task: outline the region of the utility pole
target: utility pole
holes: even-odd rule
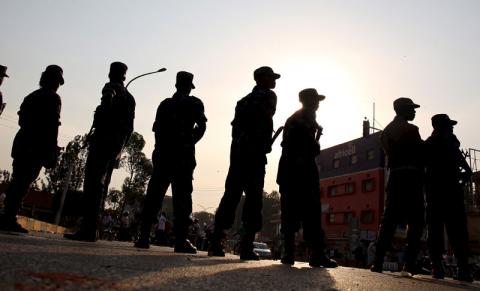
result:
[[[59,225],[61,218],[65,201],[66,195],[68,191],[74,167],[74,160],[71,156],[71,141],[67,146],[64,154],[66,157],[66,161],[69,165],[67,175],[64,181],[62,188],[62,193],[59,206],[55,217],[55,225]]]

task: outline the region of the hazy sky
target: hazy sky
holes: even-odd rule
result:
[[[65,85],[59,89],[63,103],[59,142],[62,147],[75,135],[86,133],[91,125],[94,109],[99,104],[102,86],[106,82],[110,62],[119,60],[129,65],[128,80],[139,74],[166,67],[168,71],[140,79],[128,87],[137,100],[135,128],[147,141],[145,152],[150,156],[155,141],[151,128],[159,101],[174,94],[175,73],[181,69],[195,73],[193,94],[204,101],[208,121],[206,134],[197,146],[197,164],[194,183],[194,210],[214,211],[221,197],[228,168],[231,123],[236,102],[251,91],[254,84],[252,73],[259,66],[268,65],[283,76],[277,83],[278,107],[274,121],[277,128],[299,107],[297,92],[308,87],[314,87],[328,98],[320,105],[317,120],[325,128],[321,143],[323,148],[361,137],[363,116],[372,117],[372,103],[376,102],[376,118],[383,127],[393,118],[392,101],[399,96],[408,96],[421,105],[414,123],[419,126],[423,139],[431,133],[430,117],[437,113],[446,113],[460,122],[455,130],[464,148],[480,148],[480,137],[478,133],[480,77],[480,1],[473,0],[373,1],[319,1],[259,1],[198,1],[146,1],[0,0],[0,24],[2,28],[0,47],[0,64],[6,65],[10,76],[1,87],[7,107],[0,119],[0,168],[11,168],[10,147],[17,128],[17,112],[23,98],[38,87],[39,76],[47,64],[58,64],[64,68]],[[268,159],[265,191],[278,189],[275,179],[281,149],[278,141]],[[117,170],[111,186],[120,187],[125,174]]]

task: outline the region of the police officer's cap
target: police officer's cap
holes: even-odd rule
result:
[[[400,97],[393,102],[393,105],[394,109],[409,107],[418,108],[421,106],[417,104],[416,104],[409,98],[404,97]]]
[[[265,66],[264,66],[257,68],[254,72],[254,80],[258,80],[259,77],[264,76],[271,76],[275,78],[276,79],[278,79],[282,76],[279,74],[275,73],[271,67]]]
[[[441,128],[447,126],[452,126],[457,124],[457,121],[453,120],[451,120],[447,114],[435,114],[431,119],[433,128]]]
[[[43,76],[46,78],[57,78],[62,86],[64,83],[63,73],[63,69],[60,66],[56,65],[49,65],[49,67],[48,65],[43,73]]]
[[[7,68],[6,66],[0,65],[0,77],[10,77],[6,74]]]
[[[121,62],[112,62],[110,66],[110,74],[122,74],[122,75],[126,73],[128,69],[127,65]]]
[[[194,75],[192,73],[184,71],[179,71],[176,76],[176,85],[185,86],[191,86],[192,89],[195,89],[193,82]]]
[[[304,103],[306,101],[321,101],[325,99],[325,96],[323,95],[318,94],[316,89],[312,88],[308,88],[299,92],[299,98],[300,102]]]

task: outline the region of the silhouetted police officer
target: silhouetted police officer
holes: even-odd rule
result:
[[[134,246],[141,248],[149,248],[151,227],[162,207],[164,197],[169,185],[172,185],[175,243],[174,251],[182,253],[196,253],[196,249],[187,238],[188,230],[191,223],[190,216],[192,212],[192,185],[193,173],[196,166],[195,153],[195,145],[203,136],[206,129],[206,118],[204,112],[204,105],[200,99],[190,95],[191,90],[195,88],[193,81],[193,74],[183,71],[177,72],[176,85],[177,91],[173,96],[162,101],[157,110],[156,117],[153,127],[155,134],[155,147],[152,158],[154,166],[152,176],[149,183],[142,213],[141,231],[139,240]]]
[[[320,154],[320,146],[318,140],[322,132],[322,128],[316,121],[316,112],[319,106],[319,102],[326,97],[319,95],[315,89],[309,88],[301,91],[299,97],[303,107],[287,119],[284,128],[282,145],[283,149],[279,164],[277,182],[280,186],[281,200],[281,230],[284,236],[284,255],[281,260],[282,264],[293,265],[295,257],[295,234],[302,226],[304,239],[312,244],[311,251],[310,266],[317,267],[321,266],[328,267],[337,267],[336,262],[328,258],[324,252],[325,244],[324,240],[325,236],[321,224],[321,215],[320,190],[318,170],[315,158]]]
[[[234,119],[232,123],[232,140],[230,156],[230,166],[225,185],[225,191],[215,216],[215,223],[209,255],[214,256],[224,256],[222,241],[224,237],[224,230],[230,228],[234,221],[235,211],[243,192],[245,192],[245,203],[243,207],[242,220],[245,231],[241,244],[240,258],[247,260],[259,260],[258,255],[253,252],[253,243],[256,233],[262,228],[262,203],[266,158],[266,154],[271,151],[273,124],[272,118],[276,111],[277,97],[271,89],[275,89],[276,81],[281,75],[274,73],[271,67],[260,67],[254,71],[254,78],[257,84],[251,93],[237,102]]]
[[[432,273],[434,278],[444,279],[445,274],[442,262],[442,256],[444,252],[444,226],[447,231],[449,241],[457,258],[458,274],[457,279],[464,281],[473,281],[468,265],[468,235],[466,215],[464,201],[464,183],[470,180],[472,172],[459,148],[460,143],[453,133],[453,127],[458,121],[451,120],[447,114],[437,114],[432,117],[433,134],[426,140],[427,165],[426,170],[426,184],[428,243],[432,265]]]
[[[7,71],[7,67],[2,65],[0,65],[0,87],[3,83],[3,81],[5,77],[9,77],[6,72]],[[1,115],[5,107],[5,103],[3,101],[3,96],[1,90],[0,92],[0,115]]]
[[[127,90],[124,85],[126,73],[128,68],[124,63],[118,62],[113,62],[110,66],[109,76],[110,82],[106,83],[102,91],[101,103],[96,109],[91,134],[88,139],[89,150],[85,168],[83,214],[83,218],[80,229],[76,234],[65,234],[65,237],[70,239],[88,241],[96,241],[97,219],[102,206],[104,189],[108,189],[108,178],[113,170],[119,162],[122,150],[127,143],[129,138],[133,131],[133,127],[135,114],[135,102],[134,98]]]
[[[425,202],[423,190],[424,180],[424,146],[417,127],[407,122],[415,119],[415,108],[421,107],[408,98],[398,98],[393,103],[396,116],[387,126],[381,134],[381,142],[387,157],[389,174],[386,190],[385,207],[378,235],[374,264],[370,270],[377,272],[382,272],[383,261],[386,250],[390,245],[398,224],[408,223],[406,261],[403,271],[413,274],[417,273],[416,268],[416,260],[420,246],[420,239],[424,229]]]
[[[5,207],[4,216],[0,224],[0,229],[10,231],[27,233],[28,231],[19,225],[17,222],[16,216],[25,195],[26,195],[31,184],[38,176],[42,167],[49,168],[55,167],[59,153],[59,149],[57,145],[58,127],[60,126],[61,98],[56,92],[60,86],[64,84],[63,73],[62,68],[56,65],[49,65],[42,74],[39,82],[40,88],[25,97],[18,112],[20,128],[14,139],[11,155],[13,159],[13,167],[12,180],[6,192]]]

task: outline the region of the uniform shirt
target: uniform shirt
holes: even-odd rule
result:
[[[57,144],[58,128],[60,124],[61,100],[59,95],[53,91],[42,88],[33,92],[24,99],[18,112],[20,129],[17,134],[14,141],[12,151],[12,159],[22,155],[36,155],[42,158],[49,155],[53,152],[57,150]]]
[[[186,96],[176,92],[173,96],[162,101],[157,109],[156,118],[152,129],[155,133],[155,148],[161,152],[167,152],[171,154],[177,153],[180,155],[194,155],[194,146],[203,136],[207,119],[204,112],[204,107],[203,103],[200,99],[193,96]]]
[[[285,124],[283,134],[283,140],[281,144],[283,148],[278,170],[277,181],[280,184],[290,181],[297,182],[301,179],[306,179],[303,181],[313,181],[318,184],[318,170],[315,161],[315,157],[319,155],[320,151],[320,146],[315,137],[318,130],[322,130],[316,121],[316,117],[315,113],[301,109],[288,118]]]
[[[97,108],[95,112],[94,125],[96,135],[99,136],[112,138],[121,143],[130,136],[133,131],[134,126],[135,110],[136,103],[134,98],[127,90],[122,83],[109,82],[105,84],[102,93],[101,103]]]
[[[461,176],[460,168],[469,169],[469,167],[465,160],[463,155],[460,150],[460,143],[457,138],[453,133],[448,133],[442,134],[434,130],[432,134],[425,142],[426,146],[426,170],[427,182],[430,182],[434,184],[443,183],[458,184]]]
[[[232,122],[232,146],[234,150],[236,149],[245,154],[264,155],[271,151],[271,143],[273,128],[273,117],[276,111],[277,97],[274,91],[262,89],[257,86],[255,86],[250,94],[238,101],[235,110],[235,116]]]
[[[418,128],[414,125],[408,123],[406,119],[400,116],[396,116],[387,126],[383,131],[381,135],[381,143],[388,159],[388,168],[393,169],[403,168],[422,169],[424,164],[423,147],[423,142],[420,136]]]

